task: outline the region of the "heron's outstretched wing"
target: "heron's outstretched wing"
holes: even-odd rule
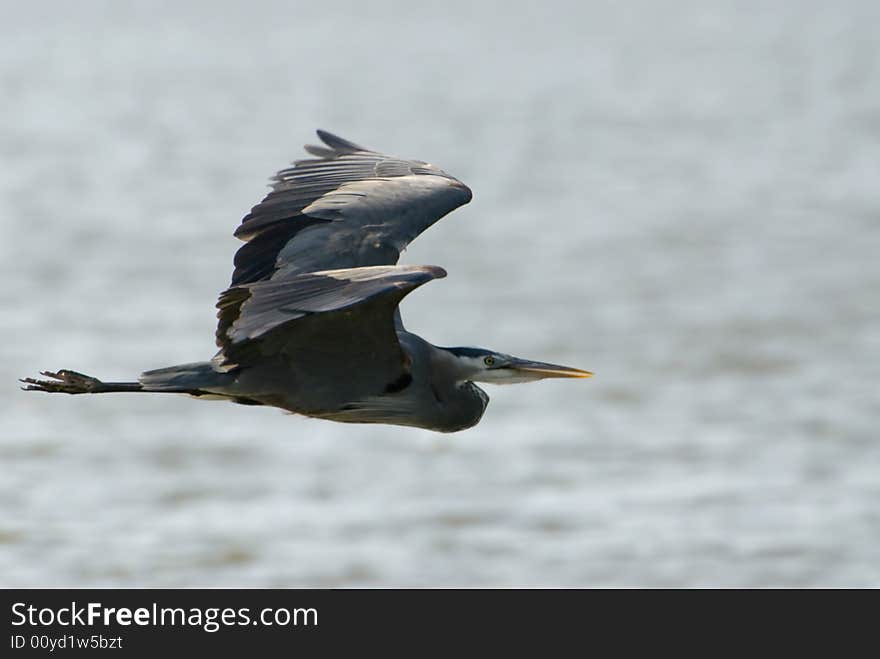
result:
[[[306,150],[316,158],[296,161],[293,167],[278,172],[273,179],[272,191],[243,219],[234,235],[248,242],[236,252],[232,286],[270,279],[279,279],[305,272],[356,267],[395,264],[406,245],[443,216],[471,199],[471,191],[466,185],[430,164],[413,160],[405,160],[375,152],[318,129],[318,135],[326,146],[305,146]]]
[[[399,303],[405,295],[426,282],[447,275],[443,269],[435,266],[375,266],[292,275],[280,280],[261,281],[235,286],[221,294],[217,305],[219,322],[217,333],[219,352],[214,362],[221,368],[252,365],[278,358],[287,360],[293,378],[314,379],[335,383],[337,393],[352,388],[351,395],[359,395],[366,391],[380,394],[408,375],[407,359],[399,343],[393,317]]]

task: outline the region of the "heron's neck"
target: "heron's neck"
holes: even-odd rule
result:
[[[479,362],[456,353],[454,349],[431,346],[435,349],[432,358],[434,365],[434,372],[440,374],[446,379],[451,381],[460,386],[466,383],[472,383],[472,379],[480,370]]]

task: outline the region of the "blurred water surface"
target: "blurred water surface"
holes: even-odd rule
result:
[[[0,585],[280,586],[595,585],[880,585],[880,439],[877,434],[880,294],[880,6],[875,2],[675,2],[658,3],[288,3],[17,3],[0,25],[0,197],[3,339],[0,343]],[[450,276],[418,291],[403,304],[408,326],[439,345],[477,345],[594,370],[594,380],[490,389],[493,401],[479,427],[451,436],[400,428],[336,425],[262,409],[160,396],[61,397],[19,392],[15,378],[64,366],[110,379],[213,355],[214,299],[229,281],[236,223],[264,191],[266,177],[297,156],[317,126],[375,148],[433,162],[472,185],[476,199],[419,238],[402,261],[443,265]]]

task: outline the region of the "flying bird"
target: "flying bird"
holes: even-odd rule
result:
[[[449,433],[478,424],[490,399],[475,383],[508,384],[551,378],[588,378],[591,373],[579,369],[524,359],[482,348],[435,346],[405,329],[397,306],[406,295],[427,282],[447,276],[438,266],[397,265],[399,256],[412,240],[447,214],[473,198],[469,187],[432,164],[385,155],[318,129],[323,146],[306,145],[310,157],[276,173],[268,195],[245,216],[233,235],[246,242],[235,254],[231,286],[218,298],[217,352],[213,359],[142,372],[137,382],[106,382],[71,370],[43,371],[44,380],[24,378],[25,390],[65,393],[166,392],[229,400],[240,404],[273,406],[299,414],[342,422],[396,424]]]

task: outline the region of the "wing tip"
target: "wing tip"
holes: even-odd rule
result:
[[[316,133],[323,143],[335,151],[341,153],[351,153],[361,151],[368,152],[370,150],[322,129],[317,129]]]
[[[303,149],[310,154],[324,160],[331,159],[335,159],[339,155],[336,150],[321,146],[309,144],[305,144]],[[295,166],[299,165],[304,162],[309,162],[304,160],[293,161]],[[280,172],[274,176],[272,180],[278,180]]]
[[[459,180],[452,178],[452,187],[453,187],[461,191],[462,196],[462,200],[461,205],[467,204],[471,202],[473,198],[473,193],[470,187]]]
[[[424,266],[420,266],[420,270],[426,274],[429,275],[429,279],[441,279],[447,277],[447,271],[443,267],[432,265],[426,265]]]

